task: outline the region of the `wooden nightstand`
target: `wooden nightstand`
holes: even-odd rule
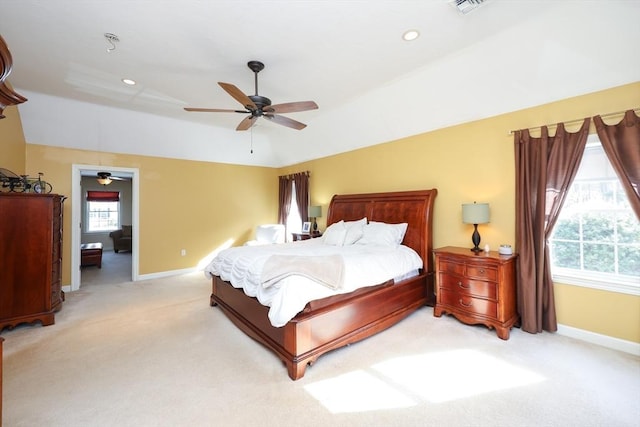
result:
[[[292,233],[293,241],[297,241],[306,240],[313,238],[321,237],[323,233],[319,232],[315,232],[317,233]]]
[[[447,313],[468,324],[483,324],[490,328],[495,328],[498,336],[504,340],[509,339],[510,329],[518,320],[516,304],[516,264],[517,254],[509,255],[502,255],[494,251],[487,253],[483,252],[475,253],[468,248],[450,247],[435,249],[436,293],[436,304],[433,315],[437,317]]]

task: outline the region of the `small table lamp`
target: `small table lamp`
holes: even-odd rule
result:
[[[317,229],[317,225],[316,218],[322,216],[322,211],[321,206],[309,206],[308,213],[309,218],[313,218],[312,233],[315,234],[318,232]]]
[[[472,235],[472,241],[474,246],[471,250],[477,253],[481,251],[479,245],[481,238],[479,232],[478,234],[477,225],[480,224],[489,223],[489,203],[479,203],[474,202],[473,204],[462,204],[462,222],[468,224],[474,224],[474,231]]]

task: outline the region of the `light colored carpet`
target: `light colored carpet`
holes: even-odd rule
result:
[[[103,250],[102,263],[101,269],[96,266],[86,266],[81,268],[81,286],[96,285],[110,285],[115,283],[119,283],[131,281],[132,275],[132,256],[131,252],[122,252],[116,253],[111,249]]]
[[[432,308],[423,308],[389,330],[368,339],[320,357],[300,381],[290,381],[285,368],[274,355],[236,329],[217,308],[209,307],[210,282],[201,273],[137,282],[83,286],[80,290],[69,294],[53,326],[23,326],[4,332],[4,426],[357,426],[640,426],[640,358],[554,334],[531,335],[514,328],[509,341],[503,341],[485,327],[463,325],[452,317],[434,318]]]

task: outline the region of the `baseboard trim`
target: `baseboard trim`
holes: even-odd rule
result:
[[[191,268],[159,272],[139,275],[137,280],[145,280],[162,278],[179,275],[192,273],[195,272],[203,270],[196,267]]]
[[[162,278],[180,275],[185,274],[189,274],[194,272],[203,271],[202,268],[194,267],[190,268],[184,269],[166,271],[154,273],[139,275],[134,281],[154,279]],[[71,285],[63,285],[61,289],[65,292],[71,292]]]
[[[557,332],[558,334],[582,340],[588,342],[635,355],[640,357],[640,343],[637,343],[608,336],[568,326],[559,324]]]

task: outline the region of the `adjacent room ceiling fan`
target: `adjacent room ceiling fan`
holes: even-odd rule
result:
[[[271,105],[271,99],[258,95],[258,74],[264,67],[264,63],[257,61],[249,61],[247,65],[254,72],[255,88],[255,95],[246,95],[233,84],[217,82],[226,92],[243,105],[244,110],[184,107],[185,110],[191,112],[235,112],[249,115],[243,119],[235,130],[241,131],[246,130],[252,127],[259,117],[263,117],[275,123],[295,129],[300,130],[306,127],[306,125],[295,120],[279,115],[283,113],[291,113],[312,110],[318,108],[317,104],[312,101],[293,102],[273,105]]]
[[[110,184],[115,180],[121,181],[125,181],[128,179],[114,176],[109,172],[98,172],[97,175],[97,179],[98,183],[105,186]]]

